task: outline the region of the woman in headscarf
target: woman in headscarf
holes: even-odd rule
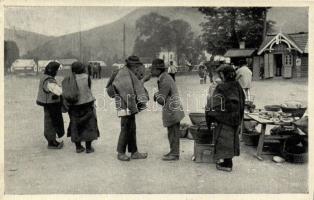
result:
[[[214,132],[215,143],[214,158],[216,161],[216,168],[219,170],[228,171],[228,172],[232,171],[233,164],[232,159],[235,156],[239,156],[240,152],[239,141],[239,132],[244,113],[244,109],[245,97],[244,93],[239,83],[235,80],[236,76],[236,72],[231,66],[227,65],[221,65],[217,70],[219,76],[223,82],[217,85],[215,89],[211,98],[207,102],[205,114],[206,114],[206,121],[209,128],[211,127],[212,123],[216,123],[216,126]]]
[[[91,87],[91,81],[90,77],[86,72],[85,67],[82,63],[78,62],[74,62],[71,66],[72,74],[70,75],[74,77],[77,84],[78,94],[78,98],[76,102],[68,103],[69,108],[68,112],[70,117],[70,123],[68,129],[68,137],[71,137],[71,141],[75,143],[76,147],[76,152],[79,153],[84,152],[86,147],[86,153],[90,153],[94,152],[94,148],[92,146],[92,141],[97,139],[99,136],[99,132],[97,123],[96,112],[94,105],[95,98],[92,94]],[[81,143],[82,141],[85,141],[85,149]],[[68,92],[64,90],[70,87],[63,87],[64,92]]]
[[[36,101],[38,105],[43,106],[44,110],[44,135],[48,143],[48,149],[61,149],[63,146],[63,141],[59,143],[56,139],[56,134],[60,139],[64,134],[64,126],[61,108],[61,97],[62,91],[61,87],[57,83],[55,77],[59,68],[60,64],[57,62],[53,61],[49,62],[45,69],[44,73],[40,79],[38,93],[37,97],[37,101]]]

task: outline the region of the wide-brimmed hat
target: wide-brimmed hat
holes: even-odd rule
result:
[[[133,56],[129,56],[125,61],[128,65],[138,65],[142,64],[138,56],[137,56],[131,55]]]
[[[167,67],[165,65],[164,60],[157,58],[158,59],[154,59],[152,63],[152,70],[153,68],[158,69],[166,69]]]

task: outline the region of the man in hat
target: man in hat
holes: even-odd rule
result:
[[[118,142],[117,149],[118,154],[117,158],[122,161],[129,161],[130,159],[143,159],[147,158],[148,153],[139,153],[138,151],[136,139],[136,126],[135,115],[146,108],[146,104],[148,101],[148,96],[147,92],[144,87],[143,82],[139,79],[143,73],[141,72],[142,64],[137,56],[130,56],[126,61],[126,65],[117,72],[112,83],[114,87],[116,95],[115,94],[116,106],[118,115],[121,119],[121,130]],[[131,153],[131,157],[127,156],[126,153],[126,147],[128,147],[128,151]]]
[[[252,79],[252,73],[250,69],[249,69],[247,65],[247,61],[245,59],[241,59],[239,62],[239,67],[236,72],[236,79],[239,83],[244,91],[246,99],[246,100],[250,101],[250,91]]]
[[[60,66],[60,63],[51,60],[45,68],[44,74],[40,77],[39,86],[37,97],[37,101],[36,101],[38,105],[43,106],[44,110],[44,135],[48,143],[48,149],[61,149],[63,146],[63,141],[59,143],[56,139],[57,135],[60,139],[64,134],[64,125],[61,108],[61,97],[62,91],[61,87],[57,83],[55,77]]]
[[[158,77],[158,91],[154,95],[154,101],[163,106],[162,115],[162,119],[164,127],[167,127],[168,133],[168,138],[170,146],[170,152],[163,156],[162,160],[168,161],[177,160],[179,159],[180,151],[179,147],[180,145],[180,134],[179,130],[180,126],[180,121],[184,118],[184,114],[182,106],[180,100],[178,91],[175,83],[172,77],[167,73],[165,65],[163,60],[159,59],[155,59],[152,63],[152,76]]]

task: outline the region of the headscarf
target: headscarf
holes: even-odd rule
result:
[[[50,61],[52,62],[49,62],[47,66],[45,68],[44,74],[54,77],[55,77],[60,66],[60,63],[59,63],[55,61]]]
[[[80,74],[85,73],[86,70],[84,65],[80,62],[74,62],[73,64],[72,62],[71,68],[72,72],[76,74]]]
[[[235,81],[236,75],[235,69],[231,66],[226,64],[222,64],[224,65],[219,66],[216,71],[217,71],[219,75],[220,72],[223,73],[224,77],[225,80],[223,81],[227,82],[231,81]]]

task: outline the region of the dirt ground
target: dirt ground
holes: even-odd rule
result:
[[[69,138],[63,137],[66,146],[61,150],[48,150],[46,141],[43,135],[43,109],[35,104],[38,84],[38,79],[30,77],[19,78],[8,76],[5,80],[5,134],[4,139],[5,161],[5,194],[99,194],[164,193],[193,194],[236,193],[240,194],[253,193],[308,193],[308,165],[287,163],[277,164],[271,161],[271,156],[264,155],[264,161],[257,160],[254,156],[255,148],[241,144],[241,155],[235,158],[233,172],[229,173],[217,171],[214,164],[194,163],[191,159],[193,152],[193,140],[181,139],[181,156],[178,162],[165,162],[161,160],[162,155],[170,150],[165,129],[162,125],[161,113],[154,104],[150,104],[150,109],[137,115],[137,137],[139,150],[149,154],[148,159],[144,160],[133,160],[129,162],[121,162],[116,159],[116,145],[119,134],[119,119],[116,115],[113,102],[104,93],[104,89],[107,79],[93,81],[93,91],[97,99],[97,107],[98,123],[101,133],[100,138],[93,143],[96,151],[92,154],[77,154],[74,147]],[[267,104],[279,104],[289,100],[297,100],[307,104],[307,80],[286,80],[278,79],[253,82],[252,94],[256,105],[260,108]],[[209,84],[200,85],[198,76],[181,76],[177,78],[177,83],[186,113],[186,118],[182,121],[190,124],[188,112],[203,112],[204,102]],[[156,87],[156,79],[152,79],[146,85],[152,95]],[[69,121],[67,114],[63,114],[66,128]]]

